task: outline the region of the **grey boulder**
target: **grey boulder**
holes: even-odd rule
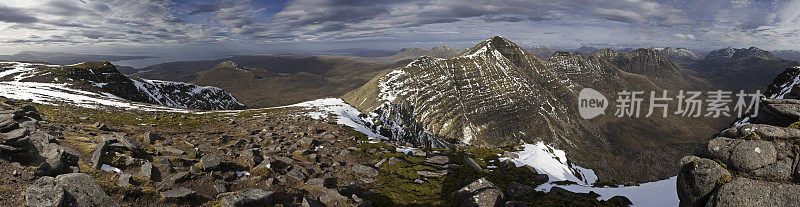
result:
[[[270,205],[273,201],[273,192],[260,189],[248,189],[236,194],[227,196],[222,199],[221,207],[229,207],[252,206],[266,206]]]
[[[98,206],[119,206],[115,201],[106,194],[96,181],[87,174],[79,173],[72,173],[60,175],[54,178],[48,176],[42,177],[26,189],[26,200],[28,206],[48,206],[50,203],[53,206],[77,206],[81,207]]]
[[[704,158],[700,158],[695,156],[688,156],[681,159],[681,163],[683,166],[678,174],[677,183],[678,198],[679,197],[681,206],[696,206],[703,203],[707,200],[709,194],[713,191],[719,180],[731,179],[731,174],[716,162],[712,160]]]
[[[471,206],[478,207],[501,206],[505,203],[505,198],[503,193],[493,184],[484,178],[476,180],[451,194],[451,203],[455,206]]]

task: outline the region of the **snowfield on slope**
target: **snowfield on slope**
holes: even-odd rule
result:
[[[573,192],[586,193],[593,191],[601,195],[599,199],[606,200],[618,195],[624,196],[628,198],[633,202],[634,206],[646,206],[650,207],[667,206],[678,206],[678,201],[676,186],[676,177],[654,182],[640,184],[639,186],[614,187],[593,187],[589,185],[596,182],[598,178],[591,169],[587,169],[574,165],[567,161],[566,155],[564,151],[556,149],[542,142],[538,142],[535,144],[527,144],[523,145],[524,149],[518,152],[511,152],[519,156],[519,158],[500,158],[501,162],[507,159],[511,160],[519,167],[526,165],[533,167],[539,173],[543,173],[548,175],[550,179],[548,183],[538,186],[535,190],[542,191],[549,191],[551,187],[557,186]],[[552,184],[552,181],[562,181],[567,180],[575,182],[580,184],[566,185],[558,185]]]
[[[327,98],[325,99],[321,99],[285,106],[283,107],[301,107],[311,109],[313,109],[306,114],[311,118],[318,119],[327,118],[330,113],[336,116],[337,124],[343,125],[351,127],[355,130],[363,133],[371,138],[387,138],[374,132],[367,128],[364,121],[359,117],[362,113],[357,109],[348,104],[339,98]]]
[[[12,64],[11,68],[7,67],[0,68],[5,70],[0,71],[0,79],[4,79],[7,81],[0,81],[0,96],[12,99],[25,100],[30,100],[34,103],[52,105],[58,105],[64,103],[86,108],[111,107],[125,109],[151,111],[182,112],[189,112],[189,110],[163,106],[127,101],[106,93],[98,93],[79,90],[68,88],[69,84],[29,82],[22,82],[21,80],[28,76],[33,75],[35,71],[34,66],[39,66],[44,64],[37,64],[13,62],[0,62],[0,64]],[[45,65],[47,66],[58,67],[53,65]]]
[[[67,83],[31,82],[24,79],[38,75],[44,71],[35,68],[41,66],[54,68],[63,66],[30,63],[10,62],[0,62],[0,81],[0,96],[22,100],[30,100],[35,103],[51,105],[58,105],[64,103],[87,108],[95,108],[108,107],[132,110],[178,112],[188,113],[193,110],[187,108],[199,104],[204,104],[220,106],[242,105],[232,95],[216,87],[203,87],[185,83],[146,80],[129,77],[139,91],[149,96],[150,100],[160,105],[128,101],[114,95],[103,92],[95,92],[76,89]],[[95,86],[101,88],[109,83],[88,82]]]
[[[535,168],[538,173],[547,174],[551,181],[558,181],[567,180],[583,184],[592,184],[598,179],[593,170],[580,167],[567,162],[566,153],[562,150],[556,149],[548,145],[540,141],[535,144],[523,144],[524,150],[517,152],[511,152],[520,157],[518,158],[500,158],[500,162],[509,159],[515,163],[517,167],[519,167],[527,165]]]
[[[624,196],[631,200],[634,206],[651,207],[672,207],[680,205],[676,186],[677,176],[666,179],[652,182],[639,184],[639,186],[603,187],[596,187],[581,185],[568,185],[564,186],[548,183],[538,186],[535,190],[542,191],[548,191],[552,186],[557,186],[573,192],[582,193],[586,193],[593,191],[601,196],[597,199],[606,200],[618,195]]]

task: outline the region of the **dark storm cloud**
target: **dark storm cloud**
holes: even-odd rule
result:
[[[17,23],[32,23],[37,22],[40,20],[39,19],[35,17],[28,14],[24,13],[22,9],[19,9],[11,8],[0,5],[0,22]]]
[[[221,7],[217,4],[206,4],[198,6],[198,9],[191,12],[188,14],[193,15],[203,13],[215,12],[219,10],[220,8]]]

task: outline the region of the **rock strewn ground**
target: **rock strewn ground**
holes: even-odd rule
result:
[[[491,204],[511,206],[558,205],[612,206],[626,204],[597,200],[597,196],[577,194],[566,191],[555,193],[536,192],[531,189],[548,180],[546,176],[537,174],[534,169],[499,162],[498,157],[505,151],[514,150],[513,146],[502,149],[487,149],[476,147],[459,147],[455,149],[426,149],[407,154],[398,152],[394,143],[369,140],[362,134],[328,120],[316,120],[305,117],[302,109],[273,109],[193,114],[153,112],[110,111],[60,106],[35,105],[21,101],[10,101],[0,98],[0,110],[14,109],[0,113],[3,141],[0,146],[0,206],[16,206],[46,203],[92,204],[131,206],[231,206],[254,205],[299,206],[382,206],[415,205],[447,206],[452,204],[491,200]],[[486,192],[470,190],[471,183],[476,182],[494,189]],[[18,130],[26,127],[34,133],[20,135]],[[81,185],[70,185],[67,181],[85,183]],[[96,196],[91,199],[83,197],[90,194]],[[76,178],[62,181],[65,176]]]

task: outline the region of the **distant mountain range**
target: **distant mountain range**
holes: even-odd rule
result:
[[[532,54],[530,55],[532,55],[537,58],[545,61],[549,59],[556,51],[555,51],[548,47],[544,46],[534,46],[527,50]]]
[[[784,59],[796,61],[800,61],[800,51],[794,50],[774,50],[776,51],[772,51],[772,54],[776,56]]]
[[[666,47],[662,48],[654,47],[650,49],[658,51],[663,56],[667,57],[672,61],[676,63],[681,64],[691,63],[703,59],[703,56],[689,49],[685,48],[680,48]]]
[[[753,91],[758,90],[765,91],[764,87],[773,81],[773,79],[785,69],[800,64],[796,61],[787,60],[777,57],[769,52],[755,47],[745,48],[735,48],[729,47],[710,52],[704,59],[688,65],[687,68],[696,72],[702,77],[710,81],[721,88],[732,90],[742,90]]]
[[[135,76],[147,79],[174,81],[216,86],[230,92],[250,108],[258,108],[287,105],[328,97],[337,97],[364,84],[370,79],[384,70],[408,63],[409,62],[387,63],[367,62],[357,61],[350,58],[317,56],[312,57],[292,56],[260,55],[236,56],[219,60],[201,61],[186,61],[165,63],[147,67],[136,71]]]
[[[123,56],[101,55],[78,54],[58,52],[46,52],[24,51],[13,55],[0,55],[0,60],[16,61],[39,62],[63,65],[69,65],[92,61],[113,61],[130,60],[152,58],[147,56]]]
[[[438,46],[430,49],[418,48],[419,47],[410,48],[406,48],[401,50],[397,53],[393,55],[383,58],[385,60],[392,61],[396,61],[408,59],[415,59],[424,56],[432,57],[437,58],[451,58],[457,55],[460,51],[454,49],[447,46]]]

